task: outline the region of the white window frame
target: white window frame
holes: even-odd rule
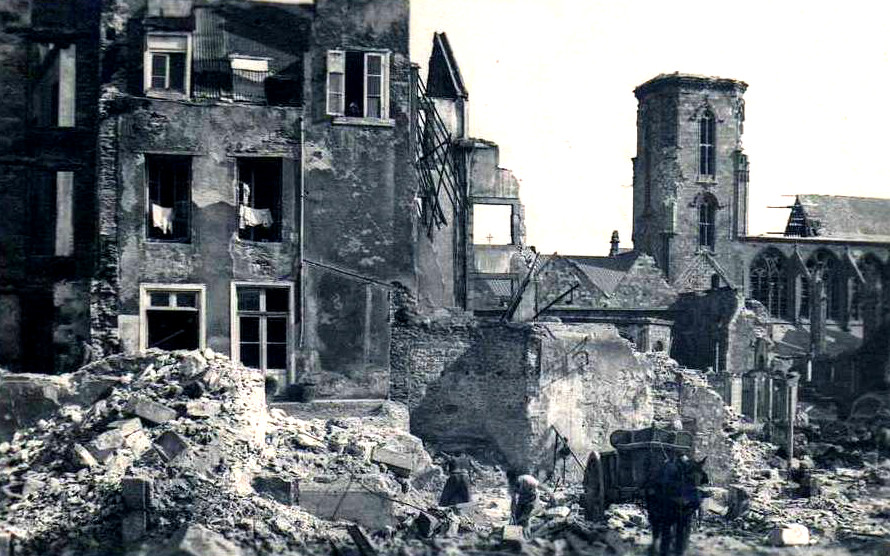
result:
[[[375,121],[389,120],[390,88],[390,70],[391,52],[384,50],[359,50],[333,49],[327,51],[326,64],[326,87],[325,91],[326,103],[326,113],[331,116],[345,118],[346,90],[346,52],[363,52],[363,83],[362,117],[352,117],[348,119],[363,119]],[[368,116],[368,75],[369,57],[381,57],[381,88],[380,92],[381,110],[380,116]],[[331,106],[331,77],[334,73],[342,75],[342,81],[343,89],[340,95],[339,106]]]
[[[176,97],[190,97],[191,89],[192,43],[192,36],[188,33],[148,33],[145,39],[143,65],[144,75],[143,79],[144,91],[147,96]],[[157,54],[173,54],[176,53],[185,53],[185,61],[184,92],[173,91],[165,87],[161,89],[152,88],[152,55]],[[185,38],[185,50],[181,47],[165,47],[152,45],[152,40],[168,39]],[[170,78],[169,73],[170,69],[169,56],[168,56],[166,68],[166,79],[168,88]]]
[[[233,362],[240,363],[240,327],[237,292],[239,288],[249,288],[258,289],[275,288],[288,290],[288,305],[286,351],[286,367],[285,371],[289,377],[293,367],[293,363],[295,344],[294,332],[295,314],[295,307],[294,286],[293,282],[283,281],[264,281],[260,282],[240,281],[232,281],[230,295],[230,336],[231,342],[230,355]],[[265,334],[265,328],[261,324],[260,349],[260,358],[261,366],[266,365],[265,346],[266,341]],[[257,369],[264,372],[271,372],[268,368],[262,368]],[[272,373],[281,369],[271,369]]]
[[[139,348],[141,352],[148,348],[148,331],[147,310],[178,310],[175,305],[168,308],[150,306],[150,294],[158,292],[168,292],[172,293],[187,292],[197,293],[197,304],[199,328],[198,335],[198,348],[202,350],[206,349],[206,286],[202,284],[177,284],[155,283],[144,283],[139,285],[139,303],[140,307],[139,324]]]

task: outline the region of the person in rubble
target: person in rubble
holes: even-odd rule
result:
[[[439,506],[453,506],[459,504],[471,502],[472,498],[471,490],[472,482],[471,473],[474,469],[473,462],[467,457],[463,455],[449,458],[448,467],[449,476],[443,488],[439,501]]]
[[[530,519],[534,514],[538,504],[539,495],[538,490],[540,485],[537,479],[533,476],[529,474],[522,474],[515,478],[513,485],[511,501],[511,525],[521,525],[523,528],[528,527]]]

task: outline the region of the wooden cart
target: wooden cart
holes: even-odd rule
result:
[[[610,443],[615,450],[599,453],[595,451],[590,454],[587,462],[584,479],[585,495],[585,512],[588,519],[593,520],[601,519],[605,510],[610,504],[643,500],[643,489],[656,475],[667,460],[684,454],[693,457],[693,434],[685,431],[674,431],[652,427],[645,429],[631,431],[617,430],[610,437]]]

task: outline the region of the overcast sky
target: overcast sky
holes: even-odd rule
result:
[[[632,88],[658,74],[677,71],[739,79],[747,82],[744,146],[751,163],[749,232],[755,234],[783,230],[788,211],[765,208],[769,205],[787,205],[793,200],[781,195],[809,193],[890,197],[890,2],[781,2],[537,0],[412,0],[412,58],[426,68],[433,31],[446,31],[470,93],[471,134],[500,144],[502,166],[511,169],[521,181],[529,243],[548,253],[605,255],[612,229],[620,231],[623,247],[631,247],[631,164],[636,142],[636,102]]]

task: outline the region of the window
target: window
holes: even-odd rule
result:
[[[332,50],[328,52],[327,63],[327,113],[331,115],[378,119],[388,119],[389,55],[385,53],[373,52]]]
[[[814,289],[808,293],[814,308],[821,308],[828,319],[835,320],[842,320],[845,312],[843,307],[844,291],[846,284],[840,268],[840,264],[833,254],[827,251],[817,251],[807,262],[807,266],[813,278],[813,284],[821,285],[822,290]],[[824,294],[824,305],[820,302]]]
[[[63,48],[51,43],[37,44],[36,57],[35,78],[33,82],[31,109],[31,120],[37,127],[75,127],[76,105],[76,45],[72,44]]]
[[[70,171],[59,171],[57,172],[35,172],[29,183],[30,254],[37,256],[53,256],[65,257],[73,255],[74,245],[74,173]]]
[[[716,121],[713,114],[710,110],[706,110],[699,120],[699,130],[700,134],[699,149],[699,175],[702,177],[712,178],[715,176],[716,160]]]
[[[280,241],[281,230],[282,162],[280,158],[242,158],[238,159],[239,231],[239,238],[252,241],[273,242]]]
[[[779,253],[770,251],[757,257],[752,263],[750,271],[750,277],[751,297],[761,302],[773,317],[781,318],[785,316],[786,302],[786,280],[784,259]]]
[[[509,245],[513,243],[511,226],[513,209],[511,205],[485,204],[474,204],[472,208],[473,228],[473,244],[478,245]]]
[[[188,350],[204,348],[204,285],[141,285],[141,322],[140,333],[141,349],[156,348],[167,350],[183,349]]]
[[[715,239],[716,233],[715,220],[717,204],[715,199],[711,196],[706,196],[700,202],[698,207],[699,213],[699,246],[713,250],[715,246]]]
[[[288,366],[292,320],[292,308],[291,304],[292,292],[290,285],[271,285],[239,284],[234,286],[236,315],[233,321],[233,332],[234,358],[245,366],[264,370],[286,370]]]
[[[233,99],[237,101],[244,101],[266,103],[266,80],[271,75],[268,58],[252,58],[237,56],[230,57],[232,76],[232,91]]]
[[[810,280],[805,276],[799,276],[798,280],[800,295],[800,300],[798,318],[803,319],[810,319]]]
[[[144,80],[146,93],[150,95],[163,96],[187,96],[190,91],[190,77],[191,41],[189,35],[178,34],[174,35],[148,35],[144,61]]]
[[[171,155],[146,155],[147,193],[147,238],[154,240],[165,240],[173,242],[188,242],[190,238],[190,223],[191,157]]]

